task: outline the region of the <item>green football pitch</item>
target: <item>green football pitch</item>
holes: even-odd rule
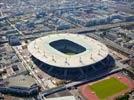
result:
[[[87,87],[91,89],[91,91],[95,92],[96,95],[102,100],[106,99],[107,97],[112,96],[116,94],[121,92],[122,91],[127,89],[128,87],[117,79],[113,77],[111,77],[111,78],[97,82],[91,85],[87,85],[89,86]]]

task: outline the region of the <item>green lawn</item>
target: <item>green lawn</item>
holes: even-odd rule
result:
[[[64,54],[68,55],[75,55],[75,53],[67,52],[67,53]]]
[[[121,92],[122,90],[126,90],[128,87],[124,84],[120,82],[120,81],[113,77],[109,78],[111,79],[107,79],[93,84],[88,86],[93,92],[95,92],[98,97],[102,100],[102,99],[106,99],[107,97],[112,96],[117,93]]]

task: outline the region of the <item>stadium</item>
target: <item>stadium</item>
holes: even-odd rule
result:
[[[113,66],[114,62],[114,60],[109,54],[108,48],[102,43],[91,38],[87,36],[83,35],[74,34],[66,33],[61,33],[59,34],[53,34],[42,37],[39,38],[33,41],[28,45],[28,49],[32,56],[32,59],[35,64],[42,70],[46,73],[53,77],[64,80],[79,80],[84,79],[90,76],[92,77],[93,76],[100,73],[108,72],[111,67]]]

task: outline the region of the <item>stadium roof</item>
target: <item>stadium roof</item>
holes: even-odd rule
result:
[[[41,61],[49,65],[50,65],[63,68],[75,68],[82,67],[93,64],[102,60],[108,55],[108,48],[103,44],[91,38],[84,35],[73,34],[65,33],[64,34],[60,33],[61,34],[53,34],[42,37],[37,39],[33,41],[28,45],[28,49],[31,54],[36,58]],[[65,39],[73,42],[82,46],[86,48],[86,50],[85,51],[75,55],[68,55],[61,52],[57,50],[52,47],[51,47],[49,43],[50,43],[57,40],[63,40],[61,39]]]

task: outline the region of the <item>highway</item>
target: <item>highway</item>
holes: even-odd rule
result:
[[[119,45],[110,40],[109,40],[106,38],[102,38],[92,33],[87,33],[86,35],[95,39],[103,43],[108,46],[114,48],[112,49],[118,50],[118,51],[127,55],[133,55],[134,53],[134,52],[126,48],[122,47]]]
[[[79,33],[79,34],[91,32],[102,30],[104,30],[117,27],[121,26],[134,25],[134,21],[130,22],[122,22],[109,24],[101,25],[93,26],[89,27],[77,28],[67,30],[67,32],[70,31],[68,32],[75,33]],[[65,31],[66,31],[66,30],[65,29]]]

